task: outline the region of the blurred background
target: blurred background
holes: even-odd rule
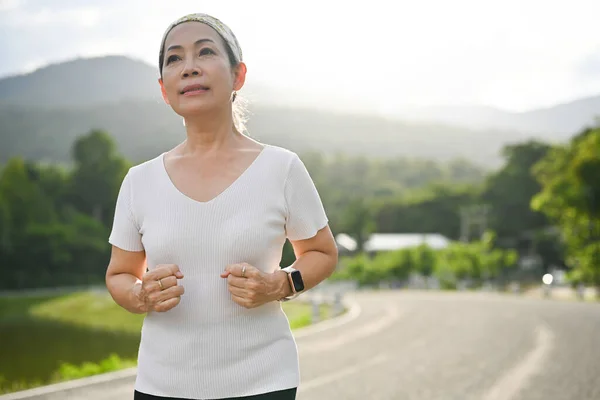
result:
[[[238,36],[248,68],[247,83],[240,93],[248,102],[248,134],[256,140],[294,150],[303,159],[322,197],[340,252],[340,263],[329,284],[348,283],[353,291],[370,290],[485,291],[596,302],[600,285],[600,40],[597,30],[600,2],[593,0],[549,1],[526,0],[446,1],[305,1],[292,3],[272,1],[144,1],[0,0],[0,393],[134,366],[142,318],[118,310],[106,295],[103,285],[110,247],[107,241],[120,182],[129,167],[154,157],[181,142],[186,135],[180,118],[161,99],[158,83],[158,49],[163,31],[171,21],[187,13],[205,12],[221,18]],[[298,327],[310,323],[311,307],[300,304],[287,309]],[[282,266],[294,261],[291,246],[285,244]]]

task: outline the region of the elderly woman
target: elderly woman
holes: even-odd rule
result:
[[[332,273],[337,262],[337,250],[320,197],[301,159],[292,151],[272,145],[259,143],[245,135],[236,118],[236,92],[243,87],[247,71],[237,39],[229,28],[216,18],[203,14],[192,14],[173,22],[164,33],[159,55],[160,85],[164,101],[185,120],[186,139],[174,148],[130,169],[124,179],[118,196],[110,239],[112,251],[105,282],[116,303],[132,313],[145,313],[138,356],[138,368],[134,399],[216,399],[231,398],[266,399],[294,399],[300,381],[297,348],[281,303],[317,285]],[[290,240],[296,255],[296,263],[283,269],[279,265],[286,238]]]

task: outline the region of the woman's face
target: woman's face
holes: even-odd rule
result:
[[[207,25],[197,22],[187,22],[177,26],[171,30],[165,41],[162,65],[162,77],[159,81],[164,99],[178,114],[185,117],[200,112],[207,111],[229,106],[231,97],[232,91],[241,89],[244,82],[246,69],[243,63],[232,71],[227,51],[221,38],[216,31]]]

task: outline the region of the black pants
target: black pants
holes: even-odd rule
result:
[[[262,394],[249,396],[239,397],[233,397],[220,400],[296,400],[296,395],[297,389],[295,388],[285,390],[272,392]],[[186,399],[167,397],[163,397],[151,395],[135,391],[134,394],[134,400],[193,400],[191,399]]]

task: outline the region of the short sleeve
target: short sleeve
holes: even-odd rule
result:
[[[328,219],[319,194],[313,181],[309,173],[301,159],[295,153],[288,171],[284,191],[287,211],[286,228],[286,235],[289,240],[301,240],[314,237],[318,231],[327,225]]]
[[[108,241],[113,245],[127,251],[140,251],[144,250],[141,235],[132,210],[132,189],[130,172],[123,179],[117,198],[112,229]]]

